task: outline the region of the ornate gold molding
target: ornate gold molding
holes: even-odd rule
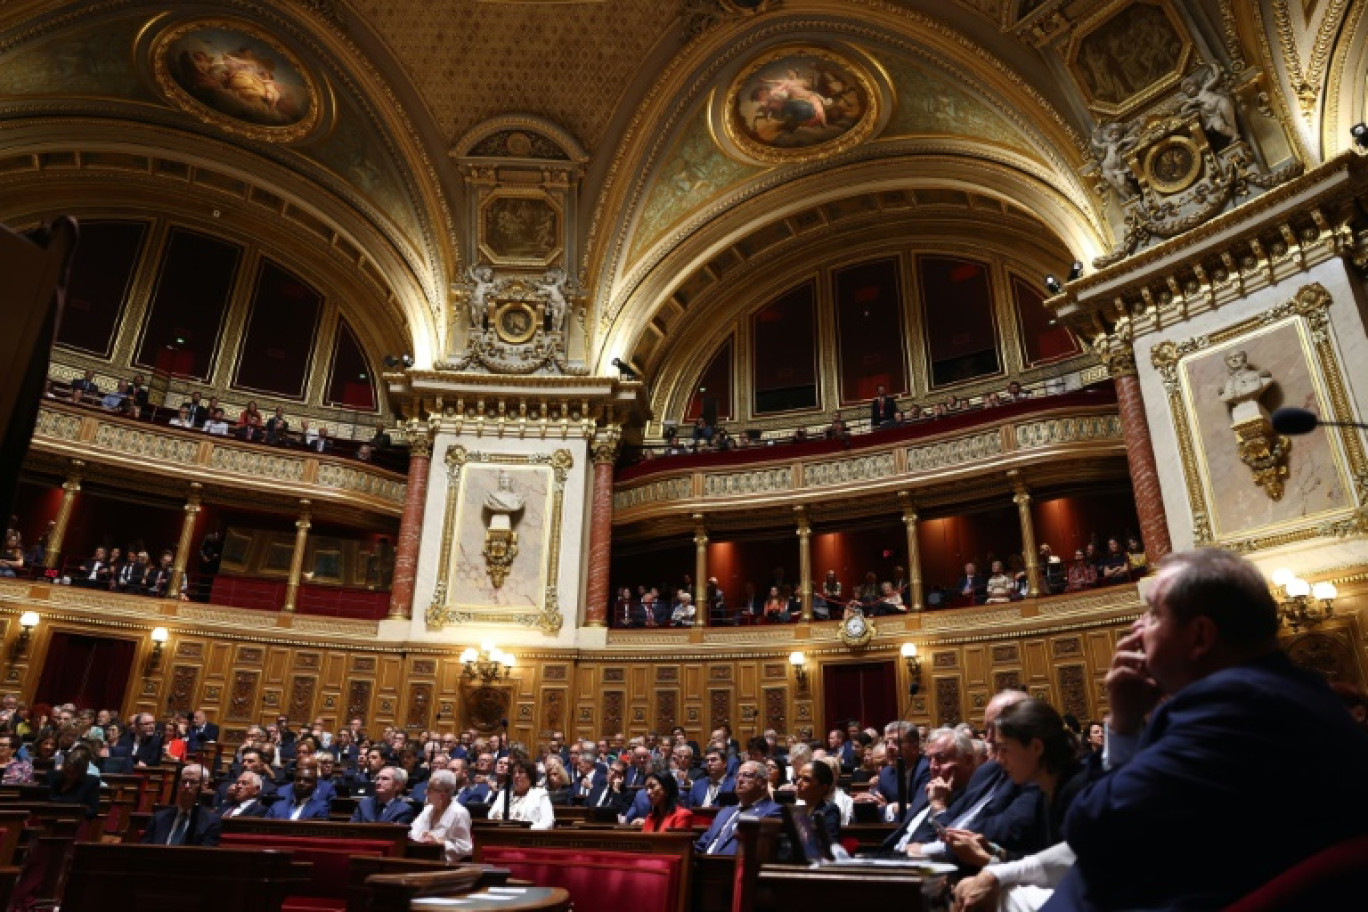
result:
[[[1216,536],[1211,525],[1214,506],[1197,452],[1198,442],[1192,425],[1180,370],[1183,361],[1192,355],[1284,321],[1293,320],[1311,339],[1316,384],[1323,384],[1330,404],[1330,421],[1352,422],[1353,412],[1330,331],[1328,309],[1334,300],[1322,285],[1312,284],[1301,287],[1293,298],[1218,331],[1177,341],[1167,340],[1152,348],[1151,361],[1163,382],[1179,450],[1185,488],[1192,517],[1195,546],[1217,545],[1240,551],[1252,551],[1319,537],[1358,535],[1368,528],[1368,509],[1361,505],[1368,501],[1368,461],[1356,430],[1337,427],[1339,444],[1346,457],[1355,501],[1338,510],[1247,531],[1241,536]],[[1251,465],[1262,485],[1258,467]]]
[[[527,454],[492,454],[467,450],[463,445],[451,444],[444,456],[448,481],[437,580],[430,606],[425,614],[428,629],[440,629],[451,624],[471,623],[488,624],[510,624],[537,628],[550,635],[557,633],[565,623],[558,602],[558,586],[565,485],[574,460],[570,450],[560,448],[549,453]],[[543,604],[535,611],[495,607],[456,605],[449,598],[451,564],[462,492],[462,470],[470,464],[533,466],[548,466],[552,474],[551,511],[544,547],[546,554]]]

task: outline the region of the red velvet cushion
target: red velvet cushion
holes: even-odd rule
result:
[[[339,899],[345,901],[350,880],[349,858],[354,855],[385,856],[392,850],[393,844],[387,841],[288,836],[248,833],[226,833],[221,836],[221,846],[233,848],[270,848],[291,850],[296,861],[312,863],[309,885],[300,896],[305,897]]]
[[[508,847],[485,847],[482,851],[482,862],[508,868],[514,877],[542,886],[566,888],[577,912],[619,912],[626,907],[636,912],[674,912],[678,905],[684,873],[680,857],[567,849],[539,849]]]
[[[292,896],[286,898],[281,905],[281,912],[346,912],[347,906],[346,900],[324,897]]]
[[[1361,907],[1364,895],[1368,890],[1368,836],[1359,836],[1342,842],[1323,850],[1289,869],[1227,908],[1226,912],[1297,912],[1308,909],[1334,910]]]

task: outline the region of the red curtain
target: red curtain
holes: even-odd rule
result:
[[[825,727],[817,734],[824,742],[826,733],[834,728],[844,729],[846,721],[857,718],[864,726],[880,728],[899,717],[895,662],[890,661],[852,664],[835,664],[823,666],[824,716]]]
[[[56,631],[51,637],[40,680],[33,702],[54,705],[71,702],[79,709],[122,709],[137,645],[133,640],[89,636]]]

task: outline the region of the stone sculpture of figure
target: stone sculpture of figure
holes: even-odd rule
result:
[[[1257,370],[1249,366],[1247,353],[1241,349],[1226,354],[1225,361],[1229,374],[1219,393],[1219,397],[1231,408],[1233,420],[1237,423],[1259,414],[1258,400],[1273,382],[1270,372]]]
[[[523,509],[525,501],[524,497],[513,488],[512,480],[506,471],[500,470],[497,477],[497,489],[488,493],[484,501],[484,507],[492,513],[488,526],[489,530],[511,530],[511,515]]]
[[[483,329],[487,311],[487,304],[489,296],[497,289],[498,283],[494,281],[492,268],[487,265],[478,265],[469,270],[470,282],[473,287],[470,293],[470,310],[471,328],[477,330]]]
[[[1115,189],[1121,197],[1131,196],[1129,181],[1131,175],[1124,156],[1135,144],[1135,138],[1119,123],[1114,122],[1097,127],[1093,132],[1092,143],[1099,166],[1099,172],[1105,181]]]
[[[554,267],[546,273],[544,283],[537,286],[538,290],[546,294],[546,310],[549,317],[550,327],[550,333],[560,333],[563,329],[568,306],[565,294],[566,279],[563,270]]]
[[[1201,81],[1195,73],[1182,80],[1181,88],[1186,96],[1181,108],[1183,112],[1197,110],[1204,129],[1217,133],[1233,141],[1239,139],[1235,104],[1232,95],[1221,86],[1221,75],[1213,66],[1205,82]]]

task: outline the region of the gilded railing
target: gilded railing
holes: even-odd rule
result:
[[[869,434],[852,437],[849,449],[803,455],[799,447],[768,446],[759,462],[753,449],[734,453],[667,457],[645,471],[628,472],[614,487],[614,522],[626,524],[659,514],[736,509],[827,501],[836,496],[900,491],[951,490],[957,485],[989,474],[1001,478],[1006,471],[1025,468],[1038,479],[1073,471],[1068,465],[1096,465],[1104,457],[1119,456],[1124,447],[1121,420],[1114,403],[1084,406],[1061,403],[1057,409],[1042,400],[1039,410],[1029,414],[981,412],[980,420],[938,433],[932,424],[903,435]]]
[[[86,465],[85,474],[89,476],[112,470],[134,470],[141,476],[160,476],[215,487],[349,505],[384,514],[401,515],[407,486],[404,475],[352,459],[265,446],[113,416],[92,410],[45,402],[39,413],[29,459],[41,462],[64,458],[81,459]]]

